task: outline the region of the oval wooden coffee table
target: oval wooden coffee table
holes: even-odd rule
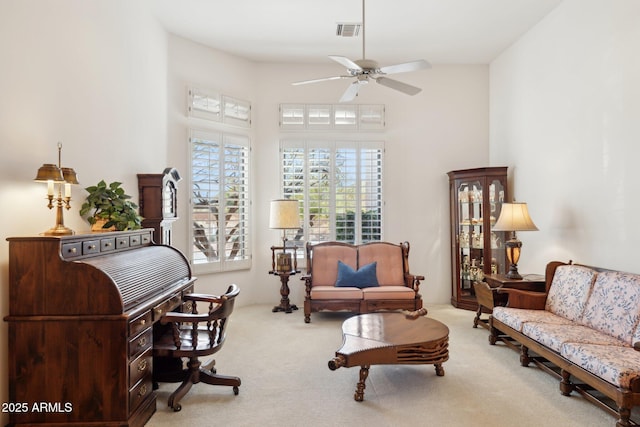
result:
[[[344,321],[342,326],[343,338],[342,347],[336,351],[336,357],[328,362],[329,368],[335,370],[341,367],[361,366],[360,373],[354,397],[355,401],[362,401],[364,397],[365,382],[371,365],[380,364],[434,364],[437,376],[444,376],[443,363],[448,360],[448,340],[449,330],[447,326],[436,320],[425,317],[427,309],[423,309],[408,314],[398,313],[372,313],[355,316]]]

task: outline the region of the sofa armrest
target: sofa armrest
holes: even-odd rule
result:
[[[545,307],[547,293],[508,288],[501,287],[497,289],[498,293],[504,294],[504,293],[508,294],[508,307],[514,308],[531,309],[538,309],[543,310]]]
[[[412,288],[417,294],[419,291],[420,282],[424,280],[426,276],[420,275],[405,274],[405,284],[406,286]]]

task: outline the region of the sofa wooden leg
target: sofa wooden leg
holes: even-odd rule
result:
[[[570,373],[564,370],[561,370],[561,376],[562,378],[560,384],[560,391],[562,395],[569,396],[574,389],[574,385],[572,383],[570,379]]]
[[[631,426],[630,420],[630,416],[631,410],[626,408],[618,408],[618,412],[620,417],[618,421],[616,423],[616,427],[627,427]]]
[[[526,367],[529,365],[530,361],[529,355],[528,354],[529,350],[526,346],[522,345],[521,344],[520,360],[521,366]]]

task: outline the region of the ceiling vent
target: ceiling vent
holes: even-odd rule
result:
[[[337,23],[336,34],[337,36],[346,37],[357,37],[360,31],[361,27],[361,23]]]

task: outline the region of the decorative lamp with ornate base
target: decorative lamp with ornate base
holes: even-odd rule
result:
[[[44,164],[38,169],[37,176],[33,179],[37,182],[46,182],[48,186],[47,199],[48,197],[48,208],[52,209],[56,206],[56,225],[42,234],[46,235],[57,236],[71,235],[75,232],[64,225],[63,212],[63,207],[70,210],[71,192],[71,184],[79,184],[76,173],[72,168],[65,167],[61,167],[61,159],[62,143],[58,142],[58,165],[52,164]],[[55,192],[57,184],[57,197]],[[63,195],[63,184],[64,186],[64,198]]]
[[[530,217],[526,203],[517,202],[511,203],[503,203],[500,215],[492,230],[495,231],[503,231],[512,232],[512,238],[505,243],[507,259],[510,264],[509,270],[505,276],[510,279],[522,279],[522,276],[518,273],[517,266],[520,257],[522,242],[516,238],[516,231],[537,231],[538,229]]]

